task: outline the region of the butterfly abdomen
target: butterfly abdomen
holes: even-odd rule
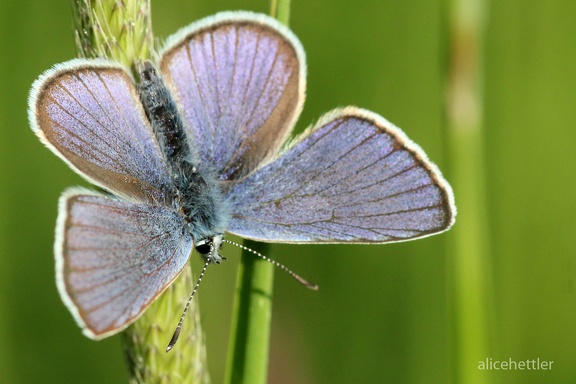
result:
[[[163,154],[172,171],[184,162],[190,162],[197,166],[198,161],[197,157],[189,146],[184,128],[184,124],[181,117],[176,104],[172,98],[169,91],[153,65],[150,61],[144,61],[139,66],[139,74],[140,80],[138,87],[141,100]]]

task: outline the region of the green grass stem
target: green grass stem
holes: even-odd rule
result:
[[[247,251],[243,251],[238,275],[235,302],[233,311],[225,384],[262,384],[267,383],[269,345],[271,321],[274,265],[260,258]],[[290,0],[271,0],[271,15],[287,26],[289,21]],[[251,241],[245,241],[244,246],[268,256],[270,247],[268,244],[259,243]]]
[[[191,268],[185,268],[181,275],[173,283],[144,313],[139,319],[122,333],[123,347],[128,365],[131,382],[153,384],[168,383],[205,384],[211,382],[207,370],[205,344],[201,326],[197,298],[193,299],[183,324],[179,342],[169,354],[164,351],[171,338],[187,299],[194,285]],[[135,61],[149,58],[154,49],[151,23],[150,0],[74,0],[75,36],[79,56],[88,58],[103,57],[119,62],[131,70]]]
[[[228,355],[228,362],[225,382],[231,384],[263,384],[267,382],[268,355],[271,321],[274,266],[265,260],[259,258],[247,251],[243,251],[239,268],[237,285]],[[263,254],[269,253],[270,245],[251,241],[245,241],[243,245]]]
[[[490,303],[490,241],[487,228],[486,176],[483,135],[483,122],[482,57],[484,22],[484,0],[451,0],[449,11],[449,52],[450,62],[447,75],[447,111],[450,153],[449,166],[459,212],[457,222],[451,234],[449,273],[453,314],[452,373],[453,382],[464,383],[490,383],[490,374],[478,369],[478,362],[490,357],[489,307]]]

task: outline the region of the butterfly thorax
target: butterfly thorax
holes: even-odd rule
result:
[[[223,234],[229,221],[230,215],[220,187],[215,177],[207,170],[202,167],[186,162],[178,170],[174,177],[175,185],[178,192],[178,196],[175,204],[185,218],[188,224],[188,229],[194,240],[195,244],[199,244],[200,241],[219,236]]]
[[[140,76],[139,91],[141,100],[173,180],[173,185],[168,187],[170,191],[174,190],[174,198],[171,205],[186,219],[187,228],[193,239],[197,249],[207,262],[218,262],[222,259],[218,254],[222,235],[226,229],[230,216],[220,187],[214,174],[203,165],[195,151],[190,147],[184,124],[177,106],[165,84],[151,62],[145,61],[140,64],[138,71]]]

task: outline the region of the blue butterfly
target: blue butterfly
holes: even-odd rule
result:
[[[226,232],[257,241],[293,243],[388,243],[424,237],[450,229],[456,214],[452,190],[426,154],[399,129],[375,113],[354,107],[332,110],[299,137],[288,139],[304,103],[306,68],[303,48],[291,31],[270,17],[246,12],[226,12],[198,21],[169,38],[156,63],[144,62],[138,66],[138,83],[124,67],[106,60],[72,60],[47,71],[34,83],[29,100],[30,125],[42,142],[74,170],[105,193],[75,187],[64,192],[59,202],[55,247],[58,287],[63,300],[88,337],[99,339],[120,331],[136,320],[150,304],[182,271],[194,246],[208,264],[221,261],[219,250]]]

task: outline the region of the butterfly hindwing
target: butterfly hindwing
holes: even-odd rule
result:
[[[65,302],[88,336],[98,339],[121,330],[138,318],[148,306],[180,273],[186,264],[192,248],[192,239],[186,228],[186,222],[181,216],[164,207],[126,202],[80,188],[74,188],[65,192],[60,199],[55,250],[58,288]]]
[[[397,128],[378,115],[358,108],[349,107],[327,114],[308,134],[304,135],[274,161],[257,170],[229,191],[232,214],[229,231],[242,237],[263,241],[296,243],[305,242],[329,242],[382,243],[400,241],[431,235],[448,229],[454,221],[455,209],[451,188],[420,148],[412,142]]]

